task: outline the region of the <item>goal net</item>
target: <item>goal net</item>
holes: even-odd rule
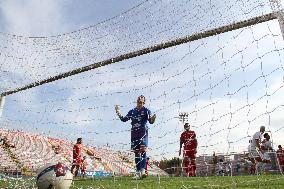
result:
[[[188,121],[197,135],[198,144],[197,153],[197,176],[208,177],[215,174],[212,161],[213,153],[236,167],[239,161],[241,167],[239,171],[231,166],[229,175],[250,175],[245,156],[252,135],[259,130],[260,125],[264,125],[270,134],[274,151],[280,143],[284,145],[283,135],[284,91],[284,49],[279,17],[281,9],[280,2],[258,1],[184,1],[160,1],[146,1],[119,15],[104,22],[78,31],[56,36],[44,37],[27,37],[0,33],[0,71],[1,113],[1,136],[7,136],[17,147],[25,146],[30,157],[36,155],[32,152],[40,153],[33,141],[46,141],[53,150],[59,144],[70,148],[78,137],[82,137],[86,146],[98,150],[99,155],[107,159],[103,163],[95,162],[101,166],[103,171],[125,175],[133,173],[133,156],[130,151],[130,122],[122,123],[115,114],[114,106],[119,104],[123,115],[136,106],[136,99],[140,95],[147,97],[145,106],[158,116],[155,124],[149,126],[149,145],[148,154],[155,163],[154,174],[167,175],[166,171],[158,168],[158,161],[179,158],[178,163],[166,169],[177,169],[178,176],[182,176],[180,165],[183,158],[178,156],[180,135],[183,130],[183,124],[180,120],[179,114],[185,111],[188,115]],[[22,164],[18,164],[12,159],[16,167],[23,165],[31,170],[43,164],[33,162],[35,167],[31,167],[23,160],[29,156],[17,155],[17,149],[11,149]],[[262,21],[243,27],[236,26],[258,18]],[[190,37],[199,35],[203,37],[187,41]],[[166,48],[162,47],[169,42],[173,44]],[[280,171],[278,165],[270,169]],[[63,157],[69,162],[71,158],[67,155]],[[260,17],[270,18],[263,22]],[[112,154],[117,155],[112,159],[108,159]],[[119,166],[120,161],[125,163],[123,167]],[[104,60],[111,60],[104,66]],[[211,33],[217,30],[218,36]],[[121,60],[116,58],[125,55]],[[26,140],[31,147],[26,146]],[[229,182],[237,182],[233,179]]]

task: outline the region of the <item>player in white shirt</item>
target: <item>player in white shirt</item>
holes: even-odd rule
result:
[[[265,133],[264,136],[264,140],[262,141],[261,148],[264,155],[263,157],[263,161],[264,165],[263,165],[265,172],[267,172],[269,168],[269,165],[267,164],[271,163],[270,155],[270,152],[274,151],[273,150],[272,148],[272,144],[270,140],[270,137],[268,133]]]
[[[261,148],[264,154],[264,155],[263,159],[269,161],[268,163],[270,163],[269,151],[270,153],[273,149],[272,148],[272,144],[270,140],[270,137],[268,133],[265,133],[264,136],[264,140],[262,141]]]
[[[261,147],[262,135],[263,134],[265,130],[265,126],[261,126],[259,131],[254,134],[250,142],[250,144],[248,148],[250,161],[253,163],[253,166],[256,166],[257,163],[263,162],[263,155]]]

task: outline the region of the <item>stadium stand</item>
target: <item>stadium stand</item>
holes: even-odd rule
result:
[[[48,163],[54,163],[61,162],[71,167],[73,143],[65,140],[48,137],[16,131],[0,130],[0,136],[6,136],[9,142],[15,146],[14,148],[1,146],[0,149],[0,172],[12,172],[20,170],[22,174],[31,174],[35,173],[37,169]],[[93,173],[90,175],[102,175],[99,173],[107,173],[107,175],[122,175],[127,176],[132,174],[135,170],[132,154],[127,152],[118,151],[108,148],[98,148],[84,145],[83,156],[87,156],[88,164],[87,169],[87,173]],[[154,165],[149,168],[149,175],[166,175],[168,174]],[[96,157],[101,157],[100,161],[87,154],[88,150],[93,152]]]
[[[61,162],[71,167],[72,159],[72,149],[74,144],[72,142],[64,140],[16,131],[0,130],[0,138],[6,137],[11,145],[16,147],[8,147],[1,144],[0,147],[0,172],[13,173],[18,172],[21,174],[34,174],[38,168],[48,163],[54,163]],[[132,153],[123,151],[118,151],[114,150],[109,147],[100,148],[84,145],[83,156],[86,156],[88,161],[87,171],[87,175],[102,175],[131,176],[135,171],[135,165],[133,161],[134,158]],[[214,162],[214,156],[210,155],[201,155],[197,157],[197,176],[206,176],[219,175],[220,170],[222,171],[222,175],[246,175],[251,173],[251,166],[246,157],[245,151],[243,154],[238,153],[228,156],[221,154],[216,155],[218,161]],[[160,169],[156,164],[152,163],[149,167],[149,175],[158,175],[165,176],[169,175],[165,171]],[[269,167],[270,172],[279,172],[279,167],[277,164],[275,157],[275,153],[271,153],[271,159],[273,160]],[[89,150],[97,157],[101,157],[101,161],[93,158],[86,152]],[[221,158],[223,162],[218,162]],[[181,168],[177,167],[177,171]]]

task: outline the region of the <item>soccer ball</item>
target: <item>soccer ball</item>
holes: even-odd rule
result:
[[[48,164],[37,170],[36,185],[37,183],[38,189],[51,189],[49,188],[56,189],[69,189],[72,183],[73,175],[67,166],[61,163],[56,163],[58,164]]]

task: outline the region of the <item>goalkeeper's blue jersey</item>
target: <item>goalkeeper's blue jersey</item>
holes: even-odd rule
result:
[[[143,107],[139,110],[136,108],[133,109],[129,111],[127,115],[124,117],[120,117],[121,121],[125,122],[131,119],[131,126],[132,124],[131,133],[131,141],[140,139],[144,137],[148,137],[148,130],[147,121],[152,124],[150,121],[150,117],[152,116],[150,110],[144,107]]]

